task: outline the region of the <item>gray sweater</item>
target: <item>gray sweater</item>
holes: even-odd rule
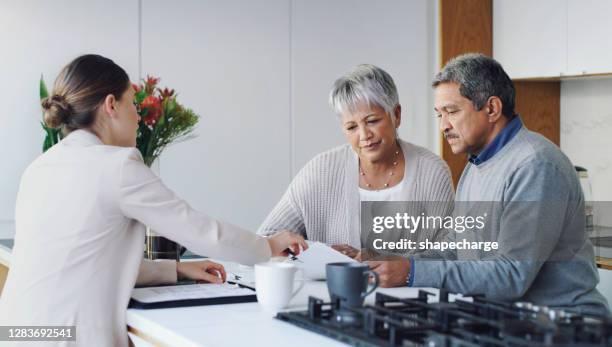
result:
[[[499,241],[499,251],[488,254],[476,254],[476,261],[472,252],[445,253],[446,260],[413,259],[413,286],[442,288],[465,294],[486,294],[489,298],[512,301],[527,301],[556,308],[585,312],[608,313],[606,300],[595,288],[599,280],[594,260],[594,251],[585,230],[584,199],[576,173],[570,160],[553,144],[542,136],[523,127],[502,149],[491,158],[478,166],[468,163],[461,177],[457,190],[455,215],[463,202],[470,201],[496,202],[494,210],[488,215],[486,239]]]
[[[358,157],[350,146],[346,144],[319,154],[306,164],[295,177],[280,200],[259,228],[258,233],[265,235],[285,228],[298,232],[310,240],[323,242],[329,244],[348,244],[357,248],[362,248],[362,235],[360,235],[360,206]],[[404,201],[453,201],[454,196],[449,169],[439,157],[428,150],[401,140],[399,140],[405,159],[404,177],[410,188]],[[418,237],[433,239],[437,239],[436,230],[420,233]],[[452,210],[431,212],[442,215],[449,214]],[[439,208],[453,208],[448,204],[439,204]]]

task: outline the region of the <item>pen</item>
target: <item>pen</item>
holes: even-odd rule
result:
[[[291,249],[287,248],[286,250],[289,255],[291,256],[290,259],[294,261],[299,259],[297,257],[295,254]]]

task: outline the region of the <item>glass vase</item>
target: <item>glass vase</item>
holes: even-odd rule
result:
[[[179,244],[158,234],[147,225],[145,233],[145,244],[144,257],[151,260],[162,259],[172,259],[180,262],[181,255],[187,250]],[[159,157],[151,165],[151,170],[158,176],[160,176],[160,168]]]

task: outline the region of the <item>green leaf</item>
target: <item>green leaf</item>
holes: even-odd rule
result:
[[[175,98],[169,98],[171,99],[166,99],[164,102],[164,110],[166,115],[170,115],[175,111],[177,103],[176,102]]]
[[[137,104],[141,104],[144,99],[146,98],[147,94],[144,90],[144,88],[137,93],[135,95],[135,100]]]
[[[40,98],[41,100],[49,96],[48,91],[42,75],[41,76],[39,86],[39,90]]]
[[[54,135],[50,128],[49,128],[41,121],[41,125],[46,134],[43,143],[43,153],[47,151],[51,147],[55,144],[54,141]],[[41,100],[48,97],[48,92],[42,73],[39,83],[39,95]],[[44,113],[43,116],[44,118]]]
[[[161,127],[165,124],[165,119],[166,117],[163,113],[158,120],[156,126],[156,128]]]

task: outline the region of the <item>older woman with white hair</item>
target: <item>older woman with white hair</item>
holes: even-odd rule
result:
[[[279,230],[289,229],[298,231],[309,240],[323,242],[354,256],[357,249],[362,249],[367,243],[367,235],[360,233],[360,202],[368,201],[453,202],[454,194],[448,167],[439,157],[428,150],[398,138],[397,131],[401,123],[401,108],[395,83],[388,73],[376,66],[364,64],[358,66],[351,72],[335,81],[329,99],[331,108],[339,115],[340,125],[349,143],[316,155],[296,176],[281,199],[260,227],[258,234],[271,234]],[[434,240],[441,237],[439,230],[423,230],[411,236],[416,238]],[[433,204],[438,210],[424,212],[428,215],[449,215],[453,204]],[[392,281],[381,277],[381,285],[386,286],[400,285]]]

